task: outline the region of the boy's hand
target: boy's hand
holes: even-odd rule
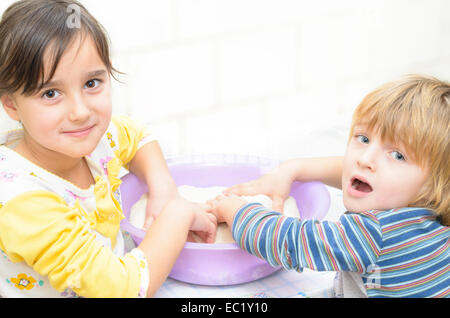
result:
[[[228,195],[232,194],[240,196],[247,195],[256,195],[263,194],[269,196],[272,200],[272,209],[276,211],[283,212],[284,202],[288,197],[290,193],[293,180],[291,175],[281,166],[271,172],[266,174],[255,180],[232,186],[224,191],[224,195]]]
[[[240,197],[232,194],[227,196],[221,195],[217,196],[216,198],[207,202],[207,203],[211,208],[211,212],[216,216],[218,224],[225,222],[230,226],[231,226],[235,213],[244,205],[248,202]]]

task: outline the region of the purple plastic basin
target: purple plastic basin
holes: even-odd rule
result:
[[[175,279],[188,283],[214,286],[239,284],[259,279],[277,271],[281,267],[272,267],[267,262],[244,251],[236,243],[218,244],[211,244],[187,242],[179,256],[169,276]],[[255,157],[232,155],[211,155],[207,156],[197,156],[171,159],[167,160],[168,166],[177,186],[188,185],[200,187],[219,186],[230,186],[255,179],[266,173],[279,163],[267,159]],[[330,195],[324,184],[317,182],[309,182],[305,183],[295,182],[291,189],[291,196],[295,198],[302,219],[322,219],[328,211],[330,204]],[[128,222],[131,207],[138,201],[142,194],[148,191],[146,185],[131,173],[123,177],[121,188],[123,211],[126,217],[121,224],[122,229],[129,232],[136,244],[140,243],[145,235],[145,231],[136,228]]]

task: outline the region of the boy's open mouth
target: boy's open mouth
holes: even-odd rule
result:
[[[362,192],[368,193],[373,191],[372,187],[367,183],[355,177],[354,176],[351,180],[351,187],[356,190]]]

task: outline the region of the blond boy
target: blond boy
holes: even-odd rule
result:
[[[345,157],[293,159],[282,164],[272,172],[254,181],[234,186],[210,203],[219,221],[225,221],[232,229],[234,238],[242,248],[255,255],[265,259],[272,265],[281,265],[285,268],[301,271],[304,267],[320,271],[338,271],[334,294],[338,297],[450,297],[450,235],[449,180],[450,168],[448,162],[450,151],[450,84],[431,77],[412,75],[384,85],[367,95],[355,111]],[[267,194],[273,199],[275,210],[281,210],[282,204],[289,194],[292,181],[320,180],[329,185],[341,188],[343,192],[343,200],[347,211],[338,222],[307,220],[285,217],[256,203],[248,203],[236,195]]]

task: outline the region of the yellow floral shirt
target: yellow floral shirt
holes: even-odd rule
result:
[[[32,163],[11,149],[22,134],[21,130],[11,131],[0,135],[0,296],[5,297],[130,297],[145,296],[149,278],[147,260],[138,247],[127,253],[124,252],[124,242],[120,228],[120,222],[124,217],[121,206],[120,177],[127,173],[126,168],[139,148],[155,139],[144,126],[136,123],[126,117],[113,117],[112,122],[93,153],[85,157],[96,183],[88,189],[82,189]]]

